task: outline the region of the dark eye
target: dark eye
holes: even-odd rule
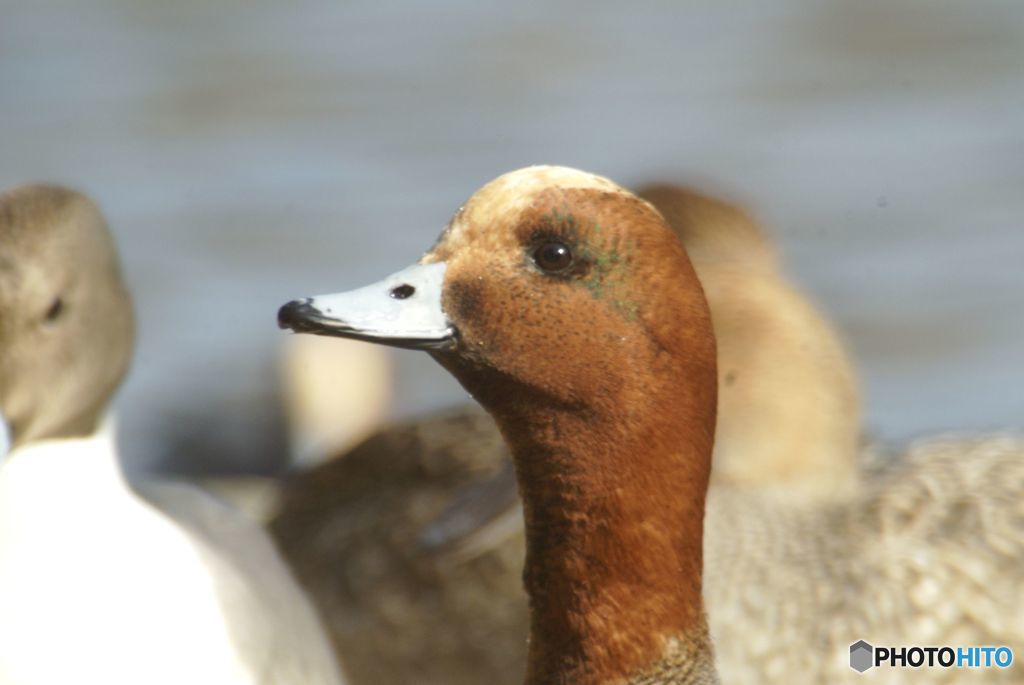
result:
[[[49,323],[58,319],[64,310],[64,305],[61,298],[57,296],[50,305],[45,314],[45,321]]]
[[[573,263],[574,259],[571,249],[563,243],[553,242],[545,242],[535,249],[532,255],[533,260],[538,267],[542,270],[549,273],[556,273],[561,272],[569,268]]]

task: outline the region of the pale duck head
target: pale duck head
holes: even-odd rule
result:
[[[0,193],[0,425],[0,443],[6,442],[9,450],[40,439],[88,436],[96,431],[128,366],[133,343],[133,316],[130,300],[123,281],[113,241],[103,217],[91,201],[77,192],[50,185],[26,185]]]

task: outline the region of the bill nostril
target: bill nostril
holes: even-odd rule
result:
[[[404,284],[397,286],[390,291],[390,296],[395,299],[403,300],[412,296],[415,292],[415,287],[408,284]]]

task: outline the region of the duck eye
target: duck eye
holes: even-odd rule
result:
[[[64,309],[64,304],[62,298],[56,297],[51,303],[44,316],[46,322],[49,323],[53,322],[60,317]]]
[[[572,265],[574,260],[572,252],[568,246],[563,243],[557,242],[545,242],[535,249],[532,255],[533,260],[538,267],[542,270],[549,273],[556,273],[564,271]]]

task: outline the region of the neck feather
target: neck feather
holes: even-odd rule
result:
[[[599,685],[610,683],[699,683],[714,675],[701,595],[703,513],[713,437],[715,382],[712,369],[709,388],[647,387],[600,408],[526,401],[493,413],[514,455],[526,521],[527,555],[524,580],[531,604],[531,631],[528,685],[554,684]],[[676,679],[648,678],[667,669],[677,674]],[[626,416],[611,408],[634,407]],[[677,669],[680,658],[689,665]]]

